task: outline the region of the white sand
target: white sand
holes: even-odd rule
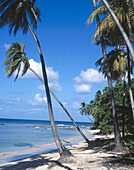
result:
[[[95,153],[96,147],[91,147],[93,148],[88,147],[87,143],[83,141],[84,142],[81,142],[76,145],[68,146],[68,149],[73,153],[74,157],[72,157],[63,162],[59,162],[58,160],[60,157],[57,151],[54,151],[37,155],[32,157],[17,161],[0,165],[0,169],[3,170],[47,170],[50,165],[54,164],[54,166],[50,168],[53,170],[66,170],[64,169],[71,170],[109,170],[107,169],[112,170],[112,169],[123,170],[134,169],[134,167],[129,166],[125,165],[125,163],[124,161],[124,165],[122,165],[116,166],[110,163],[111,162],[107,163],[106,162],[112,159],[114,159],[114,157],[118,158],[122,153],[107,152],[108,153],[100,152]],[[90,140],[94,140],[97,138],[108,138],[115,137],[112,135],[107,135],[109,136],[103,135],[96,135]],[[99,132],[99,130],[90,130],[91,133],[94,134]],[[58,161],[55,163],[53,162]]]

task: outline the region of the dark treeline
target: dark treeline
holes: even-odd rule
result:
[[[93,128],[97,128],[101,130],[101,132],[108,134],[114,132],[113,120],[112,115],[112,108],[111,104],[109,91],[108,87],[105,87],[102,92],[99,89],[96,93],[94,100],[91,100],[89,104],[85,104],[85,110],[87,115],[92,115],[94,120],[93,124]],[[120,134],[131,134],[133,133],[132,128],[132,121],[133,119],[131,105],[129,96],[128,91],[128,85],[127,83],[126,91],[125,100],[122,98],[124,98],[123,95],[124,92],[123,87],[124,86],[123,83],[119,82],[115,84],[115,85],[113,88],[114,92],[115,102],[117,114],[117,118],[120,132],[122,133]],[[132,88],[134,94],[134,83],[133,85],[134,80],[133,78],[132,83]],[[123,99],[124,100],[124,104],[123,101]]]

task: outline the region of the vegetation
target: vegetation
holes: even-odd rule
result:
[[[110,96],[108,87],[104,87],[102,94],[100,90],[96,92],[95,98],[90,103],[85,106],[87,106],[86,109],[88,114],[93,116],[94,120],[93,127],[96,128],[100,129],[101,131],[102,132],[106,134],[110,134],[114,132],[114,129],[112,115],[112,108],[110,100]],[[131,134],[133,133],[132,126],[132,111],[130,105],[130,100],[128,96],[128,90],[126,95],[125,98],[124,106],[122,106],[123,90],[123,83],[116,83],[113,89],[114,91],[115,102],[116,108],[118,114],[117,115],[120,132],[122,132],[122,128],[123,124],[124,123],[124,124],[125,134]],[[123,113],[125,117],[125,123],[122,118],[123,115]],[[132,85],[132,88],[134,94],[134,85]],[[128,88],[128,83],[127,85],[127,90]]]

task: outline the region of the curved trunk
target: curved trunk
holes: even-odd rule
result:
[[[115,108],[115,104],[113,90],[112,81],[111,74],[109,70],[109,67],[107,63],[107,59],[106,48],[103,42],[103,38],[101,37],[100,36],[101,48],[102,46],[102,51],[106,66],[106,71],[108,83],[110,96],[111,98],[112,107],[113,121],[114,125],[115,139],[115,147],[116,149],[120,149],[122,146],[121,140],[121,136],[119,130],[117,119],[116,111]],[[100,22],[99,16],[97,14],[96,18],[97,22],[97,26],[99,26]],[[94,10],[98,9],[96,8],[96,4],[95,0],[92,0],[94,9]]]
[[[134,62],[134,53],[133,48],[129,39],[123,28],[120,23],[118,19],[111,8],[110,7],[107,1],[106,0],[102,0],[102,1],[108,10],[113,19],[118,27],[126,43],[128,47],[133,60],[133,64]]]
[[[132,91],[131,84],[130,71],[130,63],[129,50],[127,46],[127,52],[128,66],[128,86],[130,99],[132,111],[133,117],[133,129],[134,127],[134,101]]]
[[[51,93],[55,98],[60,105],[67,114],[75,126],[76,128],[84,139],[85,139],[85,140],[89,145],[90,142],[86,136],[84,134],[76,123],[71,116],[67,110],[64,106],[59,100],[56,96],[51,90],[49,87],[49,90]],[[45,83],[38,75],[34,70],[29,67],[29,70],[31,70],[41,82],[45,85]]]
[[[133,124],[134,122],[134,100],[132,92],[131,83],[130,69],[131,71],[130,66],[130,62],[129,49],[127,45],[127,53],[128,67],[128,83],[129,93],[131,105],[133,117]],[[127,10],[126,17],[126,18],[129,30],[130,34],[130,38],[131,40],[131,37],[134,44],[134,39],[132,31],[132,29],[129,16],[129,12]]]
[[[60,139],[58,135],[55,123],[53,113],[52,105],[49,91],[47,76],[46,69],[43,56],[40,44],[38,39],[34,32],[28,22],[28,27],[36,42],[38,47],[38,52],[39,50],[40,57],[42,68],[43,76],[45,83],[45,87],[47,99],[49,114],[51,125],[52,130],[56,145],[57,145],[59,153],[62,156],[72,156],[72,153],[62,144]]]

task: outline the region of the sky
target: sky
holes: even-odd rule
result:
[[[77,0],[67,0],[69,1],[61,0],[46,0],[44,1],[36,1],[36,6],[41,10],[41,21],[38,25],[37,29],[35,32],[41,44],[47,71],[50,89],[53,91],[69,112],[75,121],[84,122],[89,122],[88,118],[80,115],[80,105],[82,102],[89,103],[94,97],[97,91],[103,89],[107,84],[105,79],[95,66],[95,62],[102,56],[101,47],[94,44],[92,40],[94,34],[97,26],[95,21],[91,25],[87,25],[86,21],[93,11],[92,2],[91,0],[83,0],[85,1]],[[28,71],[24,77],[20,76],[15,83],[14,80],[14,76],[8,79],[4,70],[3,63],[6,58],[6,52],[11,43],[18,42],[25,44],[25,51],[30,63],[30,67],[38,73],[42,77],[41,65],[37,46],[30,32],[25,35],[22,34],[21,29],[16,36],[8,34],[8,25],[0,29],[0,118],[24,119],[45,120],[49,120],[49,115],[48,111],[46,95],[44,91],[44,87],[40,81],[34,76],[32,72]],[[52,96],[51,96],[53,107],[54,116],[55,120],[64,121],[70,121],[66,114]]]

